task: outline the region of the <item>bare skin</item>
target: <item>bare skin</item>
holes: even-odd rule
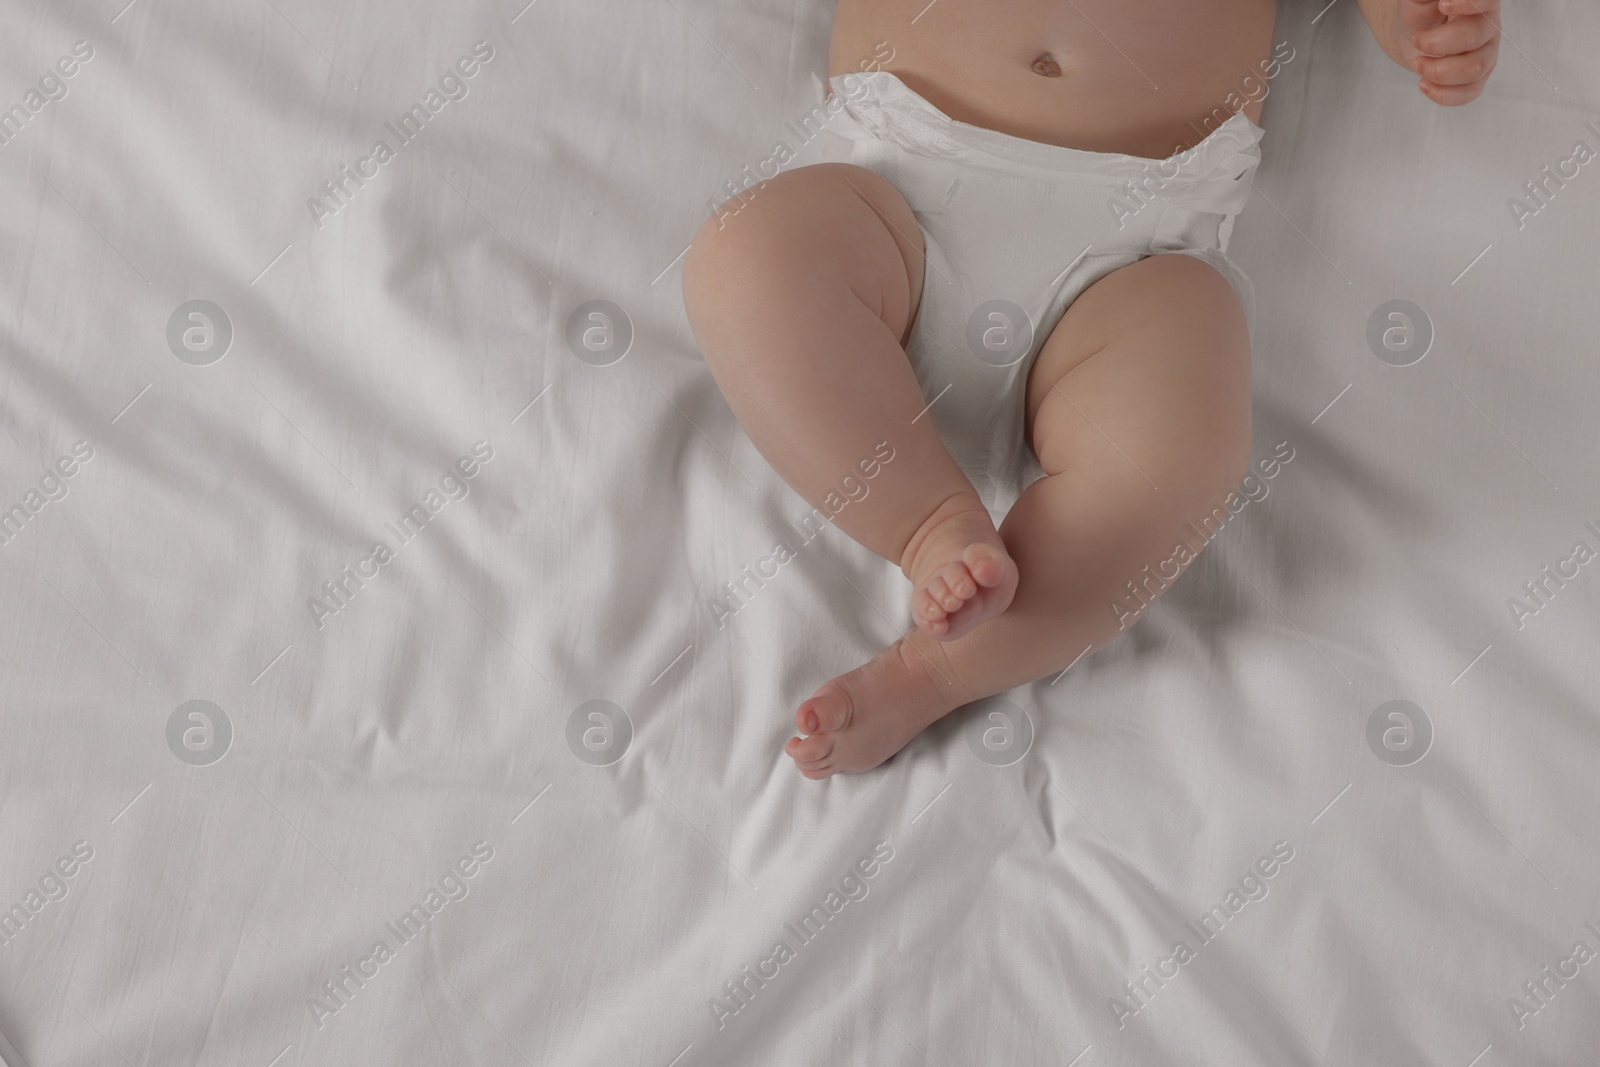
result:
[[[1242,309],[1224,277],[1202,261],[1180,255],[1153,256],[1106,275],[1078,297],[1049,335],[1027,376],[1026,436],[1046,475],[1029,486],[997,528],[922,412],[926,404],[903,348],[917,314],[924,267],[918,221],[893,185],[874,172],[841,163],[792,169],[765,183],[731,225],[707,223],[685,259],[684,292],[691,325],[723,394],[758,449],[799,494],[820,507],[839,479],[885,440],[896,450],[893,471],[834,519],[846,534],[900,567],[912,585],[913,630],[861,667],[827,682],[799,706],[786,752],[808,779],[865,771],[880,765],[936,719],[963,705],[1052,674],[1114,639],[1130,622],[1115,609],[1131,579],[1184,544],[1198,555],[1213,517],[1246,470],[1250,440],[1249,343]],[[1210,116],[1271,51],[1274,0],[879,0],[840,0],[829,73],[853,72],[886,41],[894,52],[881,66],[958,121],[1045,143],[1159,159],[1200,142]],[[1441,104],[1464,103],[1482,89],[1497,48],[1498,0],[1358,0],[1384,51],[1422,76],[1421,90]],[[1243,109],[1258,120],[1259,100]]]

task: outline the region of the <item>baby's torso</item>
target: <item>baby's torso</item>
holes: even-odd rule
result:
[[[838,0],[830,54],[830,76],[866,69],[886,69],[951,118],[1030,140],[1088,150],[1161,158],[1199,143],[1230,111],[1242,109],[1253,122],[1259,120],[1266,79],[1277,69],[1271,40],[1276,0],[932,0]]]

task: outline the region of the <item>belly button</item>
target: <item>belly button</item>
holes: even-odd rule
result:
[[[1050,53],[1045,52],[1032,62],[1031,67],[1033,72],[1042,76],[1052,78],[1062,76],[1062,71],[1058,63]]]

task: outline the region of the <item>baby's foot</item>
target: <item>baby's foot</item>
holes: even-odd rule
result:
[[[1018,583],[1018,571],[985,508],[974,494],[950,498],[925,521],[909,543],[902,559],[902,570],[913,584],[912,614],[916,626],[930,637],[946,642],[957,638],[1009,607]]]
[[[899,751],[927,726],[964,703],[944,656],[936,645],[926,654],[902,638],[864,665],[824,684],[796,710],[796,723],[801,735],[786,742],[785,750],[806,778],[821,779],[839,773],[858,773],[873,769]]]

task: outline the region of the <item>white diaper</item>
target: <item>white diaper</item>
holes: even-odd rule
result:
[[[880,174],[896,185],[917,216],[927,254],[920,308],[907,348],[939,435],[998,520],[1026,485],[1042,473],[1024,437],[1026,379],[1034,357],[1067,307],[1087,287],[1110,272],[1152,254],[1181,252],[1210,262],[1231,282],[1249,314],[1254,299],[1248,278],[1223,255],[1228,233],[1250,190],[1249,176],[1259,161],[1261,129],[1241,113],[1229,118],[1194,148],[1165,160],[1083,151],[1034,142],[950,119],[888,71],[834,77],[832,111],[819,145],[822,159],[851,162]]]

